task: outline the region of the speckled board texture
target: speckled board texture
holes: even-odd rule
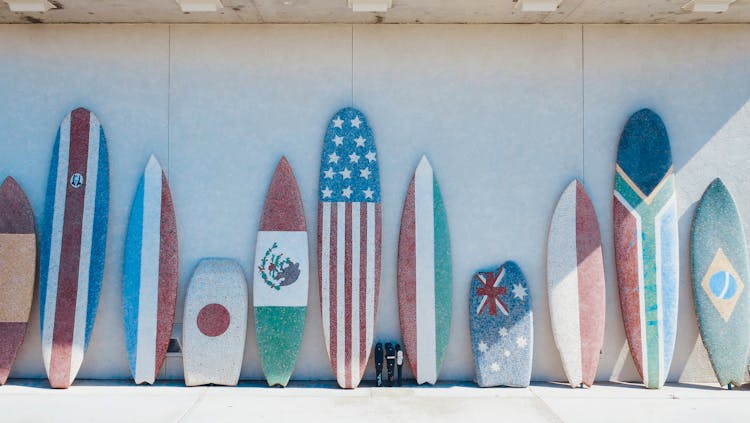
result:
[[[178,240],[174,206],[166,175],[155,156],[151,156],[138,185],[131,209],[125,246],[122,289],[124,327],[129,366],[136,384],[145,383],[153,384],[165,359],[174,320],[179,278]]]
[[[573,388],[582,385],[591,386],[595,379],[604,338],[606,304],[605,287],[605,278],[600,231],[597,217],[593,205],[582,184],[575,179],[568,186],[559,199],[550,224],[547,248],[547,276],[551,324],[553,336],[569,383]]]
[[[450,240],[445,209],[439,187],[428,159],[423,155],[409,186],[402,213],[398,249],[398,268],[397,272],[399,313],[399,318],[406,356],[418,384],[426,383],[435,384],[441,369],[449,339],[452,308],[452,270]]]
[[[470,286],[469,311],[470,330],[476,382],[480,387],[506,386],[515,387],[525,387],[530,384],[533,350],[533,316],[529,286],[518,264],[509,260],[496,270],[479,271],[472,278]]]
[[[33,210],[26,195],[15,179],[9,176],[4,181],[0,187],[0,384],[4,384],[8,377],[19,349],[24,339],[32,304],[36,272],[37,243]]]
[[[50,385],[55,388],[67,388],[72,384],[81,365],[93,329],[101,288],[106,246],[109,200],[109,166],[104,132],[98,118],[87,109],[79,108],[69,113],[63,120],[58,131],[53,151],[47,187],[44,217],[41,230],[40,263],[40,308],[41,338],[43,358]]]
[[[382,219],[378,157],[372,130],[362,112],[353,108],[344,108],[335,113],[329,122],[324,139],[321,159],[318,216],[318,261],[322,317],[325,345],[336,380],[342,388],[356,388],[364,373],[373,342],[381,267],[381,245]]]
[[[267,193],[257,237],[253,277],[253,299],[255,318],[255,326],[261,365],[269,386],[286,386],[293,372],[303,337],[307,306],[309,279],[309,264],[308,241],[303,203],[297,182],[292,169],[286,158],[282,157],[275,170]]]
[[[629,348],[637,370],[647,388],[659,388],[663,386],[669,371],[674,350],[677,318],[679,269],[678,219],[671,151],[666,128],[660,117],[650,109],[642,109],[631,116],[624,128],[618,148],[613,205],[613,220],[616,264],[622,316]]]
[[[743,383],[747,362],[747,353],[750,346],[750,300],[746,284],[750,274],[745,236],[739,212],[733,197],[721,180],[717,178],[706,189],[696,207],[692,223],[690,243],[690,262],[694,301],[701,337],[720,385],[733,384],[740,387]]]
[[[211,384],[232,386],[236,385],[239,379],[245,345],[248,305],[248,296],[246,280],[241,266],[235,260],[219,258],[207,258],[201,260],[192,275],[186,296],[183,317],[183,361],[185,384],[191,386]]]

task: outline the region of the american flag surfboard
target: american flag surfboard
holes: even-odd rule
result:
[[[101,287],[104,263],[108,217],[109,185],[108,161],[104,132],[97,117],[86,109],[78,108],[66,116],[59,129],[52,157],[47,188],[40,260],[40,313],[43,359],[51,386],[55,388],[66,388],[72,384],[81,365],[93,328]]]
[[[381,206],[378,159],[372,132],[363,114],[354,108],[344,108],[336,113],[330,121],[325,136],[321,163],[318,217],[318,262],[322,317],[326,347],[337,382],[343,388],[356,388],[364,373],[373,341],[380,276],[381,252]]]

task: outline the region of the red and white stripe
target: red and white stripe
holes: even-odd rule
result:
[[[381,217],[381,203],[321,202],[318,210],[319,268],[322,318],[327,351],[339,385],[345,388],[354,388],[358,385],[364,373],[373,340],[380,275]]]
[[[55,199],[50,245],[50,255],[42,338],[44,364],[53,387],[68,387],[73,381],[82,363],[85,345],[89,274],[98,171],[100,123],[94,115],[83,109],[77,109],[65,118],[60,128]],[[70,183],[71,175],[78,173],[84,176],[84,187],[73,188]]]

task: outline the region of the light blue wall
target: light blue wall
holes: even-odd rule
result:
[[[749,223],[750,195],[745,171],[750,158],[749,56],[743,53],[750,42],[750,25],[645,26],[629,25],[458,25],[436,26],[385,25],[363,26],[339,25],[195,25],[0,25],[0,176],[14,175],[27,192],[40,219],[54,134],[67,110],[84,105],[99,115],[109,142],[112,193],[107,262],[99,314],[79,378],[129,377],[122,325],[120,285],[124,238],[130,204],[148,155],[154,151],[168,170],[180,230],[181,282],[177,316],[180,322],[186,284],[199,257],[224,256],[238,259],[249,273],[262,201],[277,159],[285,153],[293,166],[302,189],[311,237],[311,254],[315,254],[317,179],[322,138],[329,116],[342,106],[353,105],[367,114],[378,143],[383,188],[383,270],[376,340],[399,339],[395,281],[396,246],[402,202],[412,173],[422,152],[430,157],[443,191],[451,229],[454,259],[454,315],[451,340],[441,378],[470,380],[473,373],[467,320],[468,286],[473,270],[513,258],[521,265],[533,289],[536,328],[533,377],[538,380],[562,380],[563,372],[550,331],[544,269],[547,226],[559,194],[574,176],[584,179],[601,221],[607,271],[607,331],[598,378],[637,378],[624,346],[612,252],[611,201],[613,166],[619,134],[629,114],[642,107],[651,107],[662,116],[670,133],[677,176],[682,268],[678,341],[671,379],[705,373],[706,361],[695,347],[697,333],[687,273],[687,240],[693,205],[713,176],[723,176]],[[305,337],[295,377],[310,379],[332,379],[323,345],[317,278],[312,277]],[[30,329],[12,376],[44,377],[39,336],[38,307],[35,302]],[[242,378],[261,378],[251,312]],[[179,358],[169,358],[166,371],[172,376],[182,375]]]

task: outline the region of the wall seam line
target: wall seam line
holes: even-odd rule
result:
[[[172,51],[171,53],[172,41],[172,27],[171,23],[168,27],[168,73],[167,102],[167,172],[170,177],[171,175],[171,98],[172,94],[171,79]]]
[[[586,114],[585,105],[585,39],[584,35],[585,25],[581,24],[581,97],[582,101],[581,118],[582,125],[581,130],[581,150],[582,154],[581,160],[582,182],[585,187],[585,152],[586,154],[585,145],[585,118]]]

